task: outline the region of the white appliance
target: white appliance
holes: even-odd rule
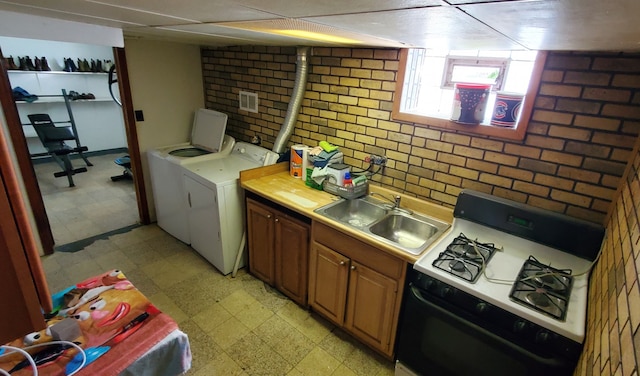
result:
[[[581,353],[585,334],[589,274],[592,264],[597,257],[604,234],[602,226],[475,191],[465,190],[458,196],[451,230],[432,249],[419,259],[408,274],[409,284],[404,301],[404,310],[400,325],[397,353],[398,364],[420,374],[426,373],[459,375],[474,374],[509,375],[563,375],[572,373]]]
[[[232,271],[238,254],[244,227],[244,203],[242,190],[238,183],[239,175],[241,171],[275,163],[278,158],[278,154],[258,146],[238,141],[228,157],[183,165],[183,177],[185,190],[184,203],[187,209],[191,243],[193,248],[225,275]],[[244,266],[244,254],[238,267]]]
[[[199,109],[194,116],[190,142],[161,147],[148,151],[148,161],[149,165],[158,225],[168,233],[185,243],[190,244],[186,209],[182,200],[184,193],[182,178],[182,165],[229,156],[236,139],[225,134],[227,119],[227,115],[213,110]]]

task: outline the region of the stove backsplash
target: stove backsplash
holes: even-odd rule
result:
[[[590,283],[586,339],[583,353],[574,375],[630,375],[640,367],[640,285],[637,262],[640,258],[640,236],[638,214],[640,203],[640,153],[636,152],[629,175],[623,180],[622,190],[614,204],[614,210],[606,226],[606,235],[601,256],[592,273]]]
[[[594,260],[600,250],[604,234],[604,228],[600,225],[502,198],[471,190],[463,190],[459,195],[454,211],[454,217],[461,218],[474,222],[570,253],[588,260]]]

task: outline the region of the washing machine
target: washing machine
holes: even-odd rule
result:
[[[190,163],[221,158],[230,155],[236,140],[225,134],[227,121],[227,115],[217,111],[205,109],[200,109],[195,112],[191,133],[191,141],[189,142],[160,147],[148,151],[148,159],[158,226],[184,243],[190,244],[189,233],[186,208],[183,203],[184,191],[182,177],[182,166]]]
[[[244,229],[244,217],[245,209],[242,189],[238,182],[240,171],[276,163],[278,154],[258,146],[242,142],[235,143],[232,153],[224,158],[194,163],[182,166],[185,191],[185,205],[187,209],[191,243],[191,247],[199,253],[225,275],[232,272],[238,254],[243,233]],[[239,267],[244,266],[246,255],[243,254]]]

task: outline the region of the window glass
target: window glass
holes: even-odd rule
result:
[[[546,52],[528,51],[474,51],[466,50],[446,51],[422,49],[402,49],[393,113],[394,119],[410,121],[414,123],[484,134],[503,136],[510,139],[522,139],[532,110],[546,56]],[[480,105],[472,110],[474,119],[470,122],[461,121],[458,115],[461,105],[466,99],[474,96],[468,92],[475,90],[472,84],[489,84],[489,89],[484,88]],[[515,118],[496,120],[499,109],[504,113],[515,114]],[[509,108],[503,108],[507,96],[506,102],[514,100],[513,105],[518,111],[508,112]],[[467,116],[470,110],[463,107],[462,111]],[[496,94],[500,95],[501,101],[496,101]],[[520,121],[520,117],[524,117],[525,121]]]

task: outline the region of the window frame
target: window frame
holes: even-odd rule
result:
[[[519,141],[524,140],[533,110],[534,104],[539,87],[547,55],[547,51],[539,51],[536,58],[530,81],[521,110],[520,119],[515,128],[506,128],[484,125],[476,125],[460,124],[448,119],[439,118],[403,112],[400,111],[401,104],[407,65],[408,49],[401,49],[395,91],[393,100],[392,119],[400,121],[413,123],[417,126],[441,128],[449,130],[510,140],[517,140]]]
[[[499,91],[503,88],[506,75],[507,75],[509,59],[501,58],[473,57],[447,56],[445,62],[445,70],[442,76],[441,88],[453,89],[456,82],[453,79],[453,72],[456,66],[479,67],[499,68],[499,75],[496,79],[496,83],[492,85],[491,91]],[[466,82],[475,83],[471,81],[464,81]]]

